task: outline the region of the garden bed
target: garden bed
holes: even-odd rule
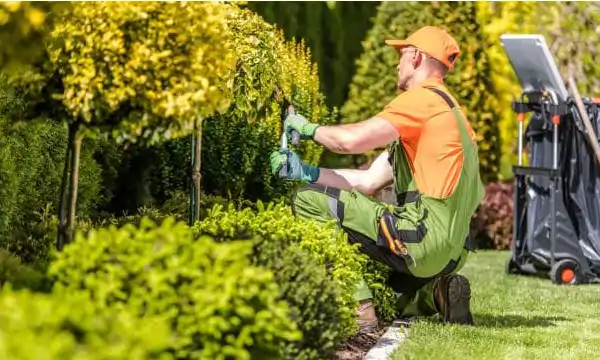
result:
[[[360,360],[364,359],[368,351],[375,346],[376,343],[387,330],[389,326],[387,325],[380,325],[377,331],[369,334],[357,334],[349,339],[342,349],[338,350],[333,360]]]

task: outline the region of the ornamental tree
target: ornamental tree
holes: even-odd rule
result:
[[[12,80],[28,94],[30,109],[36,117],[43,113],[66,122],[69,130],[69,139],[61,190],[58,244],[59,249],[71,239],[76,209],[79,160],[82,141],[85,136],[104,135],[116,140],[118,144],[141,142],[153,144],[163,140],[184,136],[201,130],[202,119],[227,106],[227,80],[235,60],[234,53],[229,48],[226,16],[233,6],[215,2],[125,2],[117,5],[101,2],[74,2],[69,8],[61,13],[46,40],[46,61],[37,63],[35,70]]]

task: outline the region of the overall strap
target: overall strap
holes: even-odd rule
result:
[[[442,97],[451,109],[453,109],[457,106],[454,103],[446,93],[436,88],[432,87],[424,87],[436,93]]]

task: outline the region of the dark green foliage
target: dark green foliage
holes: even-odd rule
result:
[[[276,2],[263,2],[253,1],[248,3],[248,8],[255,11],[271,23],[282,29],[287,39],[304,39],[311,50],[313,60],[318,64],[319,71],[320,87],[326,97],[327,105],[332,106],[341,106],[347,98],[349,85],[355,69],[354,59],[362,53],[362,41],[367,31],[371,26],[371,17],[375,15],[379,1],[328,2],[300,2],[296,1]]]
[[[363,44],[365,51],[357,62],[357,70],[350,88],[349,98],[342,108],[343,121],[350,123],[367,119],[377,114],[397,95],[397,70],[398,56],[395,49],[385,44],[386,39],[402,39],[423,26],[430,25],[442,27],[455,37],[462,51],[454,71],[447,76],[446,83],[449,89],[465,109],[468,119],[476,132],[477,136],[482,177],[485,182],[495,180],[498,174],[500,159],[500,149],[498,100],[493,96],[492,69],[486,51],[486,38],[478,19],[475,2],[383,2],[379,8],[373,27],[369,32]]]
[[[281,297],[290,305],[292,317],[303,334],[301,341],[291,343],[283,349],[283,356],[288,359],[330,359],[342,341],[354,331],[354,323],[353,312],[356,305],[353,298],[357,277],[361,272],[364,260],[346,240],[345,237],[336,235],[332,227],[321,227],[315,223],[295,219],[291,213],[289,208],[280,204],[271,204],[264,210],[262,203],[256,203],[257,210],[246,208],[237,211],[233,206],[226,207],[216,206],[210,210],[207,217],[193,228],[200,234],[209,234],[224,241],[232,241],[236,239],[255,237],[260,241],[256,243],[252,259],[255,264],[267,267],[272,270],[281,289]]]
[[[289,316],[288,306],[278,299],[280,291],[270,271],[250,264],[249,255],[252,249],[252,242],[243,240],[220,245],[206,235],[195,239],[186,225],[167,217],[159,227],[147,218],[142,218],[139,227],[128,225],[118,228],[113,226],[89,231],[85,237],[79,232],[73,243],[67,246],[50,267],[49,273],[56,281],[54,290],[59,293],[80,290],[88,292],[99,310],[106,307],[124,309],[138,316],[153,315],[164,317],[170,323],[174,336],[169,342],[170,351],[179,359],[275,359],[282,344],[299,339],[299,334]]]
[[[298,360],[307,359],[331,359],[343,339],[340,335],[339,324],[343,321],[342,314],[339,308],[343,306],[338,289],[330,278],[325,267],[317,263],[310,255],[307,250],[303,249],[297,244],[292,244],[285,248],[275,241],[264,241],[255,253],[254,262],[272,270],[281,290],[281,297],[290,307],[290,316],[296,323],[303,336],[300,341],[290,342],[283,347],[281,352],[282,358]]]
[[[49,360],[83,359],[92,360],[120,360],[124,359],[139,360],[167,360],[172,358],[167,352],[171,339],[168,326],[159,318],[137,318],[126,312],[104,309],[100,312],[83,293],[54,294],[50,295],[30,292],[25,290],[17,291],[5,287],[0,293],[0,352],[2,359],[38,360],[42,359]]]
[[[0,93],[0,247],[7,248],[28,263],[47,260],[49,248],[54,245],[55,240],[39,233],[36,229],[41,226],[40,219],[41,214],[55,211],[58,206],[60,182],[62,174],[67,135],[66,126],[47,119],[29,122],[20,122],[18,115],[25,105],[21,97],[9,88],[1,87]],[[104,201],[102,188],[103,172],[94,159],[94,154],[99,147],[97,142],[83,142],[80,171],[80,193],[77,211],[77,216],[86,216],[92,213],[95,207]]]
[[[396,296],[392,288],[386,284],[391,270],[388,266],[377,261],[369,259],[366,267],[365,276],[365,281],[373,293],[373,299],[377,315],[380,321],[387,322],[391,322],[396,319],[398,312],[396,306]]]
[[[49,291],[50,289],[49,283],[43,273],[22,263],[20,259],[6,251],[0,249],[0,289],[9,284],[12,289],[20,289],[24,288],[39,291]]]
[[[176,139],[154,146],[136,145],[120,150],[119,163],[108,163],[114,175],[114,187],[112,191],[112,196],[106,205],[105,210],[115,214],[131,213],[142,207],[160,207],[166,202],[170,200],[174,192],[188,192],[190,168],[190,139]],[[186,197],[185,201],[190,201]]]

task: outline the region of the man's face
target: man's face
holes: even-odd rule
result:
[[[398,82],[398,89],[403,91],[407,90],[407,86],[409,81],[412,77],[414,73],[415,69],[415,61],[418,54],[416,48],[409,47],[399,50],[399,61],[397,66]]]

